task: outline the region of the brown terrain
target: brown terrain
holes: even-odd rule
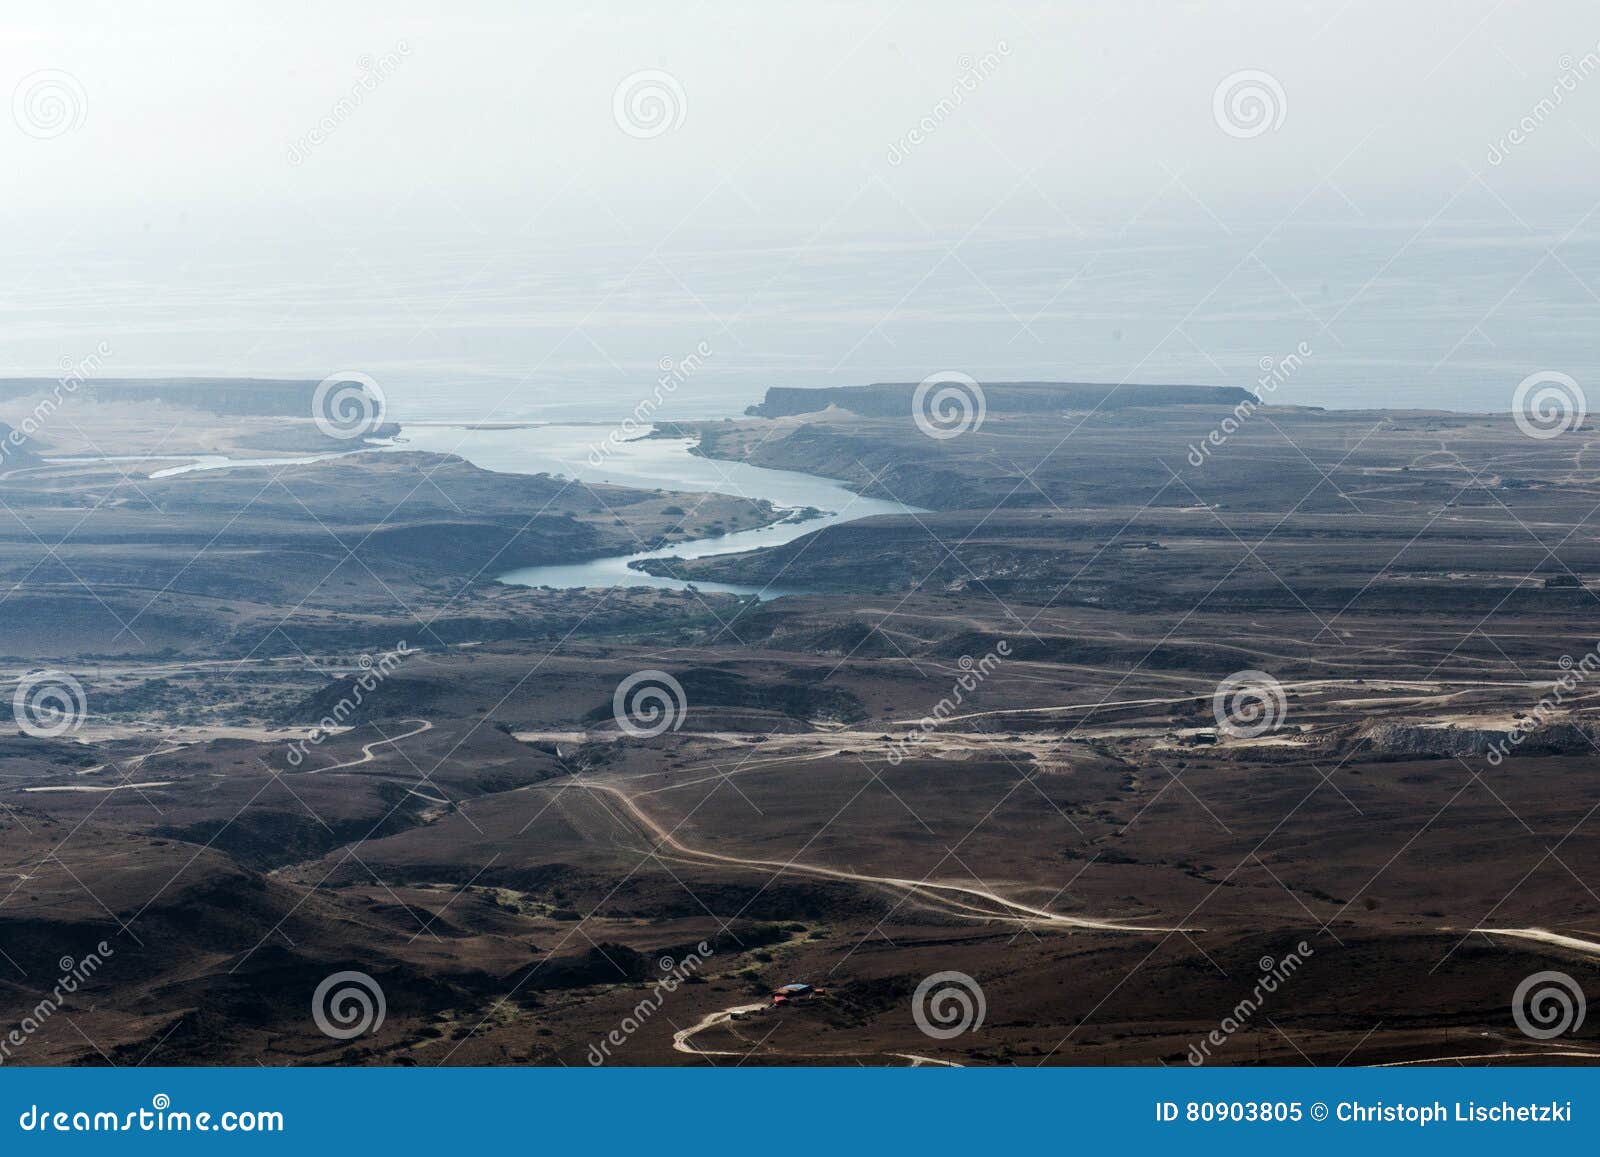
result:
[[[992,392],[982,426],[945,440],[924,436],[895,385],[804,401],[788,390],[751,417],[694,428],[707,455],[839,478],[858,492],[927,510],[829,527],[772,550],[656,565],[682,578],[806,589],[775,601],[681,590],[532,590],[494,582],[509,567],[622,553],[775,519],[765,503],[487,473],[451,456],[388,452],[154,479],[158,464],[44,460],[150,454],[336,452],[312,428],[249,403],[207,414],[192,394],[87,396],[0,470],[0,660],[10,685],[39,669],[69,673],[83,688],[83,718],[58,737],[7,730],[0,748],[0,1028],[30,1017],[69,963],[107,944],[102,967],[12,1052],[25,1064],[1187,1064],[1202,1041],[1215,1064],[1585,1063],[1600,1058],[1600,1025],[1535,1040],[1512,1015],[1518,984],[1546,969],[1600,992],[1599,589],[1600,438],[1586,427],[1534,439],[1503,415],[1259,408],[1195,461],[1191,457],[1247,394],[1021,383]],[[384,995],[383,1023],[349,1038],[328,1034],[311,1013],[318,985],[344,971],[362,972]],[[666,672],[681,690],[659,735],[630,734],[612,697],[640,671]],[[984,1009],[954,1034],[925,1033],[918,985],[940,973],[965,973]],[[792,981],[822,990],[773,1005],[772,992]],[[26,412],[22,385],[0,419]],[[1264,996],[1257,982],[1295,964]]]

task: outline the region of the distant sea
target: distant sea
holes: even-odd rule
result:
[[[1600,231],[1448,220],[1265,227],[1143,225],[1124,231],[985,232],[881,240],[770,230],[715,241],[684,235],[661,247],[479,238],[423,244],[384,234],[341,249],[306,238],[72,248],[49,258],[0,257],[0,373],[53,374],[107,341],[103,374],[247,374],[317,378],[346,369],[369,373],[385,388],[395,418],[611,421],[632,410],[668,368],[699,357],[682,382],[661,394],[660,419],[737,415],[770,385],[809,386],[915,379],[946,369],[989,380],[1047,379],[1254,385],[1262,361],[1311,350],[1272,401],[1342,408],[1395,407],[1507,410],[1514,385],[1534,371],[1557,370],[1600,388]]]

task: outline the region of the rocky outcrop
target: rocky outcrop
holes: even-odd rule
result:
[[[1060,412],[1066,410],[1112,410],[1139,407],[1162,407],[1191,404],[1230,406],[1258,399],[1243,388],[1178,385],[1119,385],[1109,383],[1037,382],[983,382],[982,387],[986,410],[990,413]],[[910,412],[917,383],[876,383],[863,386],[811,388],[770,387],[763,402],[747,409],[748,415],[771,418],[818,412],[832,405],[866,417],[901,417]]]
[[[1597,729],[1589,725],[1572,722],[1557,722],[1518,733],[1511,729],[1429,726],[1407,723],[1370,723],[1357,730],[1353,738],[1367,749],[1380,754],[1449,757],[1483,757],[1493,749],[1507,750],[1514,747],[1522,755],[1576,753],[1595,750]]]

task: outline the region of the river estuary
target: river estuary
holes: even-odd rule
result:
[[[597,558],[582,562],[519,568],[496,575],[498,581],[513,585],[562,589],[626,587],[685,589],[689,583],[636,570],[630,564],[655,557],[701,558],[781,545],[818,529],[875,515],[922,512],[919,508],[892,501],[858,496],[830,478],[706,458],[693,453],[695,438],[642,438],[618,444],[604,441],[611,427],[595,425],[554,425],[475,429],[455,425],[407,425],[393,441],[373,448],[389,451],[424,451],[457,455],[485,471],[530,475],[546,473],[583,482],[684,492],[684,510],[693,509],[695,493],[711,492],[770,501],[777,509],[797,512],[810,508],[824,512],[820,517],[792,518],[764,527],[675,543],[668,547]],[[157,478],[242,467],[282,466],[338,458],[344,454],[320,454],[297,458],[235,459],[214,455],[171,455],[158,458],[56,459],[48,461],[171,461],[175,464],[152,473]],[[801,588],[700,582],[693,585],[701,591],[772,598],[805,592]]]
[[[693,438],[643,438],[619,444],[603,444],[603,457],[592,451],[607,435],[608,427],[551,425],[531,428],[477,430],[439,426],[406,426],[393,448],[457,454],[482,469],[507,473],[559,475],[584,482],[688,492],[712,492],[770,501],[781,509],[799,510],[809,507],[827,512],[822,517],[793,521],[578,563],[521,568],[497,575],[498,580],[514,585],[560,588],[649,587],[682,589],[689,585],[680,580],[646,574],[629,565],[645,559],[669,557],[698,558],[781,545],[820,528],[880,514],[919,512],[917,508],[896,502],[859,496],[832,480],[811,475],[707,458],[693,454]],[[772,597],[803,592],[798,589],[703,582],[694,584],[701,591]]]

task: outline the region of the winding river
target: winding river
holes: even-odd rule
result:
[[[790,518],[764,527],[680,542],[664,548],[607,556],[576,563],[517,568],[494,577],[510,585],[563,589],[626,587],[686,589],[690,584],[677,579],[651,575],[631,567],[636,562],[659,557],[699,558],[781,545],[820,528],[881,514],[920,513],[920,508],[854,494],[835,481],[817,476],[712,459],[694,454],[695,438],[642,438],[619,444],[605,443],[611,426],[557,425],[486,428],[426,424],[405,426],[394,441],[361,448],[391,451],[425,451],[458,455],[479,468],[500,473],[557,475],[583,482],[684,492],[683,509],[692,511],[697,493],[710,492],[770,501],[777,508],[797,512],[810,508],[824,512],[821,517]],[[174,462],[151,475],[158,478],[239,467],[277,466],[313,462],[343,456],[337,453],[274,459],[234,459],[213,455],[63,459],[46,461]],[[771,598],[807,592],[801,588],[697,582],[696,590]]]
[[[514,585],[558,588],[649,587],[684,590],[689,584],[677,579],[651,575],[631,567],[632,562],[664,557],[698,558],[781,545],[820,528],[879,514],[921,512],[918,508],[895,502],[858,496],[831,479],[702,457],[692,453],[695,438],[645,438],[607,447],[600,466],[592,465],[592,447],[602,443],[610,427],[551,425],[531,428],[482,430],[435,426],[406,427],[392,449],[455,453],[482,469],[506,473],[563,475],[583,482],[687,492],[683,508],[693,509],[693,492],[711,492],[771,501],[777,508],[797,511],[810,507],[827,512],[821,517],[785,520],[768,526],[576,563],[519,568],[496,576],[499,581]],[[697,590],[768,598],[804,592],[801,588],[696,582]]]

